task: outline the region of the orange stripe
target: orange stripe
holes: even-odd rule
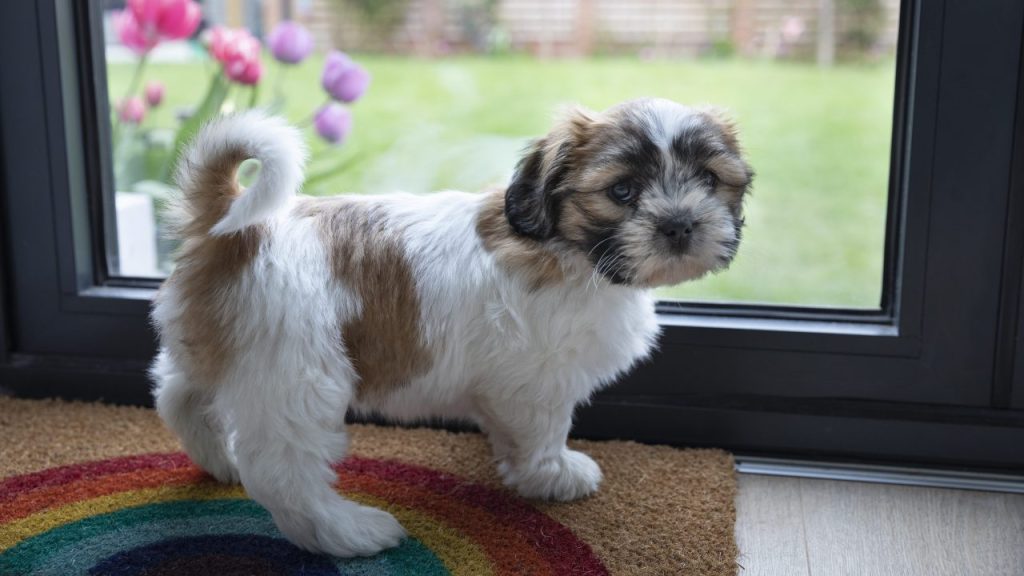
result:
[[[148,468],[117,473],[99,477],[86,477],[64,484],[44,487],[19,495],[15,500],[0,508],[0,524],[23,518],[44,509],[60,506],[83,500],[121,492],[169,485],[196,484],[201,483],[204,479],[214,486],[216,482],[196,467],[190,466],[171,470],[165,469]]]
[[[166,486],[160,488],[126,491],[71,503],[41,511],[32,515],[3,525],[3,529],[0,533],[0,551],[6,550],[21,541],[51,529],[94,516],[134,506],[177,500],[208,500],[224,498],[246,498],[241,486],[230,486],[218,484]]]

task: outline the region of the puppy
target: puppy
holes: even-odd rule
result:
[[[191,459],[222,482],[241,482],[251,497],[269,510],[282,533],[300,548],[341,556],[368,555],[398,544],[406,533],[391,514],[349,501],[335,491],[332,464],[345,457],[345,412],[375,413],[403,422],[431,416],[472,420],[487,434],[502,480],[525,497],[571,501],[596,491],[602,472],[590,457],[565,446],[575,407],[648,355],[659,333],[651,288],[694,279],[726,267],[736,254],[742,223],[742,203],[753,175],[740,151],[734,127],[714,110],[690,108],[662,99],[628,101],[601,113],[573,109],[545,136],[530,144],[504,192],[316,198],[299,196],[305,153],[300,134],[280,120],[250,111],[208,124],[183,157],[177,180],[184,196],[175,210],[182,245],[176,269],[160,290],[152,314],[162,345],[151,370],[158,413],[180,438]],[[252,157],[262,162],[258,181],[243,193],[234,177],[240,163]]]

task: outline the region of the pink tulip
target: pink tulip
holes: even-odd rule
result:
[[[198,27],[201,19],[201,9],[196,2],[189,0],[165,1],[163,13],[162,11],[157,22],[157,29],[162,36],[172,39],[183,39],[191,37]]]
[[[225,71],[229,79],[244,85],[257,85],[262,76],[262,62],[258,57],[254,59],[236,62],[229,66],[225,66]]]
[[[162,102],[165,92],[165,88],[162,83],[153,81],[147,84],[145,88],[145,98],[149,107],[158,107]]]
[[[192,0],[128,0],[126,9],[116,14],[114,18],[114,25],[121,43],[140,55],[147,53],[163,39],[181,39],[190,37],[198,27],[201,19],[201,10],[198,4]]]
[[[276,26],[268,38],[268,45],[273,56],[279,61],[286,64],[297,64],[306,58],[313,51],[313,38],[307,29],[297,23],[286,21]]]
[[[213,58],[219,61],[223,62],[225,48],[228,42],[232,41],[236,34],[234,30],[219,25],[213,27],[204,33],[202,40]]]
[[[322,107],[314,116],[314,126],[318,134],[327,141],[333,144],[338,144],[342,143],[350,131],[352,124],[352,119],[350,111],[340,104],[332,102]]]
[[[164,0],[127,0],[127,8],[134,16],[137,22],[146,27],[154,27],[159,18]]]
[[[147,53],[160,42],[156,34],[149,34],[144,31],[131,11],[125,10],[115,14],[113,23],[119,39],[121,43],[137,54],[142,55]]]
[[[247,85],[253,85],[258,83],[262,75],[262,63],[260,59],[260,52],[261,46],[258,40],[247,31],[243,29],[229,29],[218,26],[211,30],[208,37],[208,44],[211,55],[222,64],[225,74],[233,81]]]
[[[128,0],[127,4],[128,8],[142,28],[148,34],[154,34],[167,39],[181,39],[190,37],[198,27],[201,17],[201,10],[198,4],[193,0]]]
[[[322,85],[332,98],[344,102],[353,102],[363,95],[369,85],[371,78],[369,73],[361,66],[353,61],[346,55],[339,51],[332,51],[327,57],[322,76]]]
[[[130,124],[138,124],[142,122],[146,112],[146,108],[144,103],[140,97],[131,97],[122,101],[118,107],[118,115],[121,121]]]

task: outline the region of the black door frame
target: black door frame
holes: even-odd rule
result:
[[[871,312],[797,308],[666,304],[661,309],[665,332],[658,355],[580,412],[576,431],[581,435],[724,447],[748,452],[1024,470],[1024,365],[1018,333],[1024,236],[1020,190],[1022,164],[1020,90],[1024,5],[999,1],[916,0],[904,2],[897,74],[885,285],[879,310]],[[0,155],[3,246],[0,382],[23,395],[98,398],[131,403],[150,402],[144,369],[156,346],[145,314],[155,287],[141,280],[108,278],[96,258],[104,243],[98,199],[110,178],[103,177],[103,127],[95,104],[106,102],[102,73],[83,56],[96,42],[93,0],[29,0],[0,4]]]

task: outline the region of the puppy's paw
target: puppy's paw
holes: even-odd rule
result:
[[[530,467],[509,468],[503,475],[506,485],[515,488],[523,497],[563,501],[570,501],[588,496],[596,492],[602,479],[602,473],[597,463],[584,453],[567,449],[557,457],[544,459]]]
[[[351,508],[343,516],[339,516],[317,529],[317,539],[321,551],[337,556],[369,556],[398,545],[406,536],[406,532],[399,522],[390,513],[374,508],[351,503]]]
[[[239,473],[237,467],[232,462],[220,462],[215,465],[201,465],[202,468],[220,482],[224,484],[240,484]]]
[[[510,458],[500,458],[495,461],[496,470],[500,477],[505,478],[511,474],[513,470],[512,462]]]
[[[194,454],[190,451],[188,452],[190,458],[193,462],[220,482],[226,484],[239,484],[240,480],[237,465],[232,458],[224,449],[219,450],[205,450],[200,453]]]
[[[288,539],[298,547],[315,552],[342,557],[369,556],[398,545],[406,535],[406,531],[392,515],[382,510],[339,499],[326,504],[310,517],[297,516],[289,512],[274,515],[275,522]]]

